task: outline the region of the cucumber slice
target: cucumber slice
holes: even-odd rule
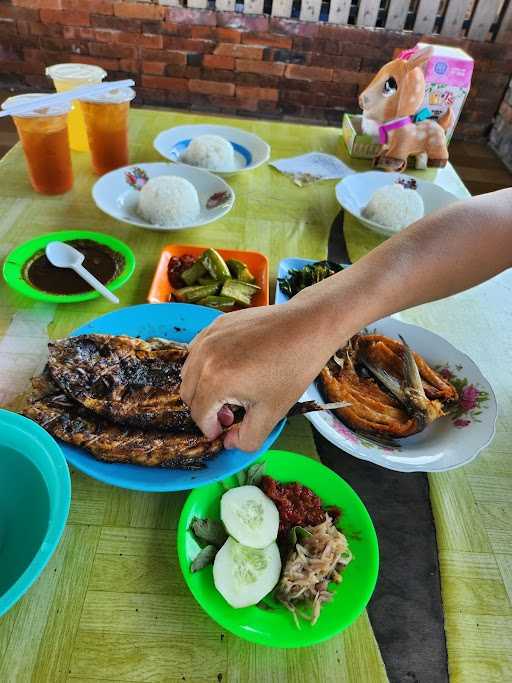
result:
[[[213,575],[215,587],[228,603],[235,608],[241,608],[257,604],[273,589],[279,580],[281,571],[281,559],[277,544],[274,542],[264,548],[258,549],[245,546],[230,537],[216,554],[213,569]]]
[[[279,524],[279,512],[273,501],[269,498],[256,486],[247,485],[231,489],[222,496],[220,506],[221,519],[230,535],[243,545],[254,548],[264,548],[277,539]]]

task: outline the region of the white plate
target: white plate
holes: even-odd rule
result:
[[[462,407],[459,399],[460,414],[442,417],[419,434],[396,441],[396,448],[388,448],[373,442],[353,432],[330,411],[311,413],[306,416],[320,433],[338,448],[357,457],[396,471],[409,472],[425,471],[432,472],[454,469],[471,462],[494,438],[497,415],[497,403],[491,386],[472,360],[441,337],[434,333],[417,326],[405,323],[395,318],[388,317],[371,325],[370,330],[396,339],[400,335],[432,366],[452,373],[451,379],[457,387],[466,405]],[[315,383],[307,389],[301,400],[325,401]],[[279,264],[278,277],[285,277],[290,267],[288,258]],[[276,285],[276,303],[285,303],[288,299]],[[291,267],[300,267],[298,263],[293,263]]]
[[[368,228],[380,234],[388,236],[392,235],[399,231],[369,220],[362,215],[362,211],[367,205],[374,192],[384,186],[394,184],[398,178],[413,179],[409,176],[398,173],[390,173],[379,171],[370,171],[362,173],[356,173],[348,176],[339,182],[335,188],[337,200],[342,207]],[[426,215],[458,201],[457,197],[434,183],[413,178],[417,184],[417,189],[423,200]]]
[[[94,185],[92,191],[93,199],[100,210],[118,220],[141,228],[161,231],[180,230],[202,226],[219,219],[229,212],[234,204],[235,194],[231,187],[221,178],[207,171],[179,164],[172,164],[161,162],[135,164],[117,169],[101,177]],[[162,176],[175,176],[185,178],[193,184],[198,193],[201,210],[197,219],[192,223],[184,225],[166,226],[153,225],[144,221],[137,212],[137,207],[139,191],[134,189],[127,181],[126,174],[136,168],[140,168],[151,178]],[[213,209],[206,209],[206,203],[209,197],[218,192],[229,192],[230,200],[225,204]]]
[[[200,125],[188,125],[175,127],[161,132],[154,140],[154,147],[162,156],[174,162],[180,162],[181,155],[187,148],[191,140],[196,137],[207,134],[220,136],[230,141],[234,148],[235,154],[235,169],[215,170],[215,173],[226,175],[254,169],[267,162],[270,157],[270,146],[258,136],[235,127],[215,125]],[[182,164],[190,168],[198,168],[187,164]]]

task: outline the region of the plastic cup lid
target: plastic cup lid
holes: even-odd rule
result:
[[[34,111],[12,115],[21,118],[26,118],[49,117],[62,115],[68,113],[71,107],[71,103],[65,103],[37,108],[37,99],[44,97],[47,98],[49,94],[39,93],[32,93],[14,96],[9,98],[2,103],[2,109],[7,110],[15,105],[27,103],[33,101],[34,103]]]
[[[93,103],[116,104],[128,102],[132,100],[135,96],[135,92],[133,88],[129,87],[123,88],[114,88],[111,90],[104,90],[79,99],[80,101]]]
[[[107,76],[107,72],[103,68],[94,65],[79,63],[63,63],[47,67],[45,71],[46,75],[53,79],[60,80],[78,80],[88,82],[100,82]]]

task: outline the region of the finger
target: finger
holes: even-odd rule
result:
[[[233,425],[235,417],[233,412],[228,405],[224,405],[218,412],[218,419],[220,423],[224,428],[229,427]]]
[[[189,354],[181,370],[181,376],[180,395],[183,401],[189,406],[190,406],[193,400],[200,377],[203,366],[203,358],[201,354],[192,351]]]
[[[224,442],[225,448],[238,448],[245,451],[252,452],[259,449],[272,430],[277,421],[266,409],[258,405],[248,409],[241,423],[233,426],[227,434]]]
[[[218,437],[223,431],[223,427],[218,418],[218,414],[224,405],[225,401],[221,399],[216,399],[209,391],[204,399],[203,393],[199,387],[190,405],[191,414],[192,418],[201,431],[208,439],[212,440]]]

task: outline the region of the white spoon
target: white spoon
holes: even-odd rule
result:
[[[47,257],[51,264],[60,268],[68,268],[72,270],[89,284],[104,297],[115,304],[119,304],[119,298],[112,293],[96,278],[87,270],[82,266],[85,256],[76,249],[68,244],[59,241],[55,241],[47,244],[45,251]]]

